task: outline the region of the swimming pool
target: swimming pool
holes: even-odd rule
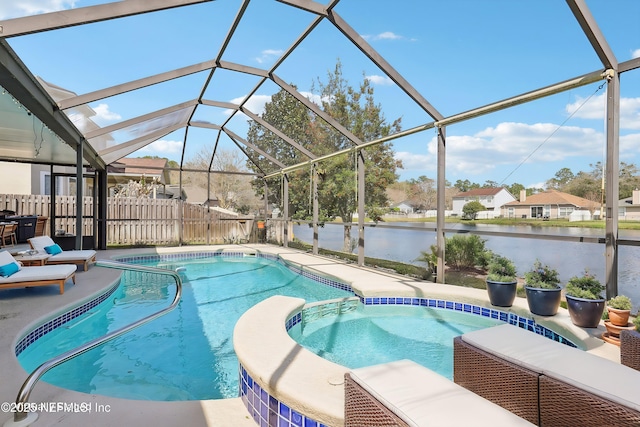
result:
[[[287,295],[313,301],[354,295],[348,291],[328,286],[294,273],[280,263],[263,258],[245,257],[211,257],[188,260],[148,262],[143,264],[173,269],[184,267],[181,273],[184,280],[183,297],[178,307],[170,313],[59,366],[44,375],[43,380],[61,387],[83,392],[132,399],[172,401],[228,398],[238,396],[238,362],[232,347],[233,328],[240,315],[253,305],[273,295]],[[118,289],[105,301],[81,316],[53,330],[24,349],[17,358],[28,372],[50,358],[167,306],[175,291],[173,280],[147,273],[126,272]]]
[[[300,328],[289,329],[289,335],[305,348],[326,359],[352,369],[408,358],[449,378],[453,379],[453,338],[467,332],[503,324],[503,321],[445,309],[415,306],[367,306],[360,304],[357,309],[329,317],[325,317],[306,323]]]

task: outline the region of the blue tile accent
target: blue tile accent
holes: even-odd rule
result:
[[[113,294],[120,285],[120,281],[117,281],[114,285],[95,298],[65,313],[63,313],[48,321],[40,325],[36,328],[28,333],[19,340],[14,350],[16,357],[39,338],[94,308],[107,299]]]
[[[257,425],[269,427],[329,427],[313,419],[308,417],[276,399],[254,381],[243,366],[239,363],[239,378],[241,382],[240,392],[240,396],[248,411],[252,416]]]

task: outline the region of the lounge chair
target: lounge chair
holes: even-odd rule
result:
[[[389,427],[456,426],[497,427],[533,426],[535,425],[458,385],[446,378],[410,360],[401,360],[379,365],[355,369],[345,374],[345,427]]]
[[[58,265],[27,267],[22,267],[13,257],[8,251],[0,251],[0,289],[42,286],[58,285],[60,289],[60,294],[64,294],[64,286],[66,281],[71,278],[75,285],[76,265]]]
[[[28,239],[31,248],[41,253],[50,253],[51,257],[47,259],[47,264],[75,264],[83,266],[84,271],[87,271],[90,263],[94,263],[96,259],[96,252],[93,250],[76,250],[62,251],[58,245],[48,236],[41,236]]]

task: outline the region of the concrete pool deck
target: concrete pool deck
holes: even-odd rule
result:
[[[51,426],[76,426],[151,425],[158,427],[181,425],[190,426],[202,426],[239,427],[256,425],[239,398],[201,401],[167,402],[135,401],[70,391],[39,381],[28,401],[38,403],[85,404],[92,412],[42,412],[34,425]],[[15,346],[19,338],[39,324],[68,307],[72,307],[102,292],[118,280],[120,271],[92,266],[87,272],[77,271],[76,285],[68,284],[63,295],[59,295],[57,286],[4,290],[0,291],[0,402],[14,402],[19,389],[28,374],[19,364],[15,355]],[[116,257],[152,254],[200,251],[215,251],[223,249],[254,251],[276,254],[285,260],[351,284],[355,292],[363,296],[425,296],[449,299],[489,307],[486,291],[425,282],[310,254],[287,248],[269,245],[218,245],[214,246],[188,246],[177,248],[150,248],[98,251],[98,260],[109,260]],[[562,311],[550,319],[535,317],[537,322],[583,345],[587,351],[619,362],[619,349],[596,338],[605,328],[588,331],[573,326],[566,311]],[[529,317],[526,300],[519,297],[513,307],[505,310]],[[10,413],[0,411],[0,424],[13,417]]]

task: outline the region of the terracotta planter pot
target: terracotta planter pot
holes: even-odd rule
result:
[[[607,307],[608,312],[609,316],[609,320],[613,325],[618,326],[627,326],[630,314],[630,310],[624,310],[616,309],[611,307]]]
[[[509,282],[496,282],[487,280],[486,283],[490,303],[495,306],[506,307],[510,307],[515,299],[517,290],[517,281]]]

